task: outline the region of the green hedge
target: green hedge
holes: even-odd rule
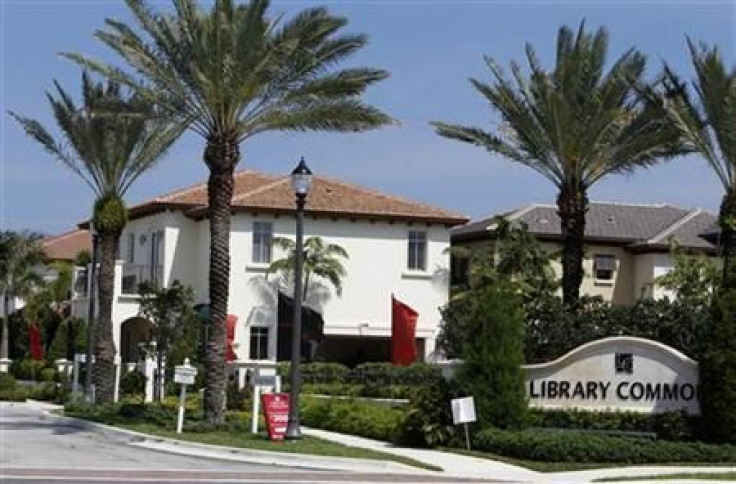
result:
[[[657,414],[648,414],[633,412],[596,412],[577,410],[548,410],[530,409],[527,416],[527,426],[532,427],[538,427],[558,429],[567,429],[636,432],[653,432],[661,439],[676,441],[691,440],[697,435],[700,421],[699,417],[690,415],[683,411],[666,412]]]
[[[8,373],[0,373],[0,390],[11,390],[15,389],[16,385],[16,380],[14,376]]]
[[[302,386],[303,394],[373,398],[398,399],[408,399],[412,394],[416,392],[417,386],[401,385],[390,385],[386,386],[374,385],[366,385],[343,383],[307,383]]]
[[[0,401],[24,402],[28,398],[28,394],[26,390],[22,388],[18,387],[13,389],[0,389]]]
[[[435,365],[418,363],[407,367],[394,366],[390,363],[366,363],[351,369],[339,363],[309,363],[301,365],[302,381],[306,384],[345,384],[362,385],[367,387],[404,386],[415,386],[431,384],[442,378],[440,368]],[[280,363],[277,371],[282,377],[285,383],[288,383],[289,363]]]
[[[405,410],[398,408],[352,400],[341,400],[304,397],[301,400],[301,422],[306,426],[380,440],[391,441],[397,428],[405,416]]]
[[[473,447],[477,450],[489,452],[508,457],[548,462],[603,463],[638,464],[699,462],[716,463],[736,463],[736,446],[660,441],[636,438],[614,437],[574,431],[528,430],[515,432],[492,429],[484,429],[473,434]]]

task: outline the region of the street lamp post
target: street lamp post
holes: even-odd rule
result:
[[[93,231],[92,240],[92,250],[89,279],[88,300],[87,342],[86,356],[85,361],[86,366],[85,379],[85,395],[87,403],[94,403],[94,393],[92,389],[93,357],[94,335],[94,324],[96,313],[95,305],[96,301],[96,269],[98,261],[98,255],[99,235]]]
[[[312,173],[302,158],[299,164],[291,173],[292,185],[296,199],[296,230],[293,307],[292,330],[292,346],[290,370],[290,399],[288,423],[285,435],[285,439],[294,440],[301,438],[299,407],[299,397],[301,382],[300,362],[301,358],[301,327],[303,282],[302,278],[303,260],[303,233],[304,211],[307,196],[310,190],[313,178]]]

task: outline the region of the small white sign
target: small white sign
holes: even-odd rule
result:
[[[474,402],[474,398],[472,397],[468,397],[453,399],[451,401],[451,405],[453,417],[453,423],[456,425],[466,423],[471,423],[476,421],[476,414]]]
[[[196,367],[182,365],[180,366],[175,366],[174,382],[185,385],[192,385],[194,384],[197,371]]]

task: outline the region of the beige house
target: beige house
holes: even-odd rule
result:
[[[580,293],[601,297],[616,304],[629,305],[642,297],[662,298],[668,292],[654,283],[656,278],[672,270],[674,262],[670,252],[670,242],[674,241],[690,252],[715,256],[717,240],[717,216],[701,209],[684,209],[664,204],[645,205],[641,204],[592,202],[586,217],[585,255],[584,264],[585,275]],[[510,221],[525,224],[530,232],[551,252],[561,251],[561,228],[555,205],[532,204],[517,210],[500,214]],[[494,216],[451,229],[451,241],[453,246],[473,247],[491,243],[494,238]],[[562,274],[560,262],[554,260],[553,265],[558,274]]]

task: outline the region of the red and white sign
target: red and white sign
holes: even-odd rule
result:
[[[266,393],[261,395],[267,429],[270,440],[283,440],[286,430],[288,422],[289,406],[289,395],[285,393]]]

